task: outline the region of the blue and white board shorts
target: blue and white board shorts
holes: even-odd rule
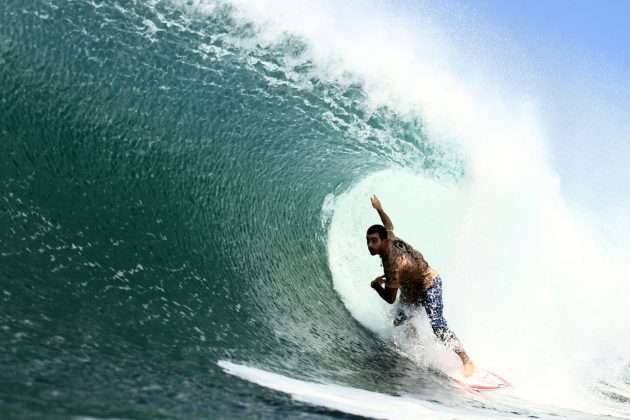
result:
[[[454,349],[456,352],[463,351],[462,345],[456,335],[449,329],[446,321],[443,315],[442,286],[442,281],[439,275],[433,281],[432,286],[425,291],[421,297],[419,302],[416,302],[410,305],[404,305],[399,308],[397,315],[394,320],[394,325],[397,326],[404,324],[407,320],[411,319],[421,305],[424,307],[429,318],[431,326],[436,336],[443,342]]]
[[[397,326],[401,325],[414,316],[415,312],[419,310],[420,305],[424,306],[432,327],[434,330],[439,329],[447,329],[448,325],[443,315],[442,284],[441,277],[438,275],[433,281],[432,286],[423,293],[419,301],[409,305],[403,305],[399,308],[393,324]]]

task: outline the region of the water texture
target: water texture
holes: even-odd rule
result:
[[[348,71],[335,78],[324,78],[309,53],[308,39],[288,33],[272,41],[262,41],[256,24],[237,17],[234,6],[220,2],[186,3],[162,1],[4,0],[0,8],[0,413],[3,418],[231,418],[235,417],[312,418],[347,417],[343,410],[319,407],[226,374],[216,362],[229,360],[307,382],[332,384],[390,395],[405,395],[450,407],[463,405],[518,416],[550,414],[550,410],[516,399],[489,403],[460,391],[433,367],[420,365],[384,336],[356,316],[335,287],[330,265],[330,205],[370,174],[395,168],[437,183],[455,185],[466,177],[467,165],[461,151],[429,136],[421,111],[405,113],[368,101],[364,80]],[[608,394],[621,405],[628,404],[627,389]]]

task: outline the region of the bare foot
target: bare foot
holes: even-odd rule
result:
[[[472,361],[468,361],[468,362],[464,364],[464,366],[462,370],[462,375],[465,377],[469,377],[476,372],[476,368]]]

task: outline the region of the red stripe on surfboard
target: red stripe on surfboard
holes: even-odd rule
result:
[[[507,387],[511,387],[511,383],[506,380],[498,375],[492,372],[486,370],[486,371],[502,381],[503,383],[499,385],[492,386],[476,385],[471,385],[461,381],[451,376],[450,376],[452,380],[467,388],[475,390],[496,390]]]
[[[505,385],[510,386],[512,386],[510,382],[506,380],[502,377],[498,375],[493,373],[494,372],[489,372],[491,373],[502,381],[503,381]]]

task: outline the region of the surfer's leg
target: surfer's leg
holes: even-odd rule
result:
[[[465,373],[472,374],[474,371],[474,366],[454,332],[449,329],[446,321],[443,316],[442,283],[440,276],[434,278],[433,285],[424,294],[422,298],[422,303],[429,317],[432,329],[437,337],[448,346],[452,348],[455,353],[460,357],[465,368]]]

